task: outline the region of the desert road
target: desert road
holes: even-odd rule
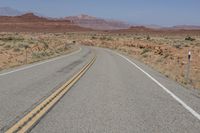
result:
[[[59,88],[68,81],[82,69],[84,73],[64,94],[51,106],[37,122],[32,125],[28,132],[35,133],[132,133],[136,132],[143,133],[200,133],[200,91],[185,88],[145,65],[133,59],[130,59],[116,52],[102,48],[90,47],[82,47],[77,51],[70,54],[46,61],[10,70],[4,71],[0,73],[0,132],[7,132],[24,118],[33,110],[39,106]],[[17,128],[16,132],[21,130],[26,124],[35,119],[37,113]],[[39,113],[45,110],[46,105],[40,109]],[[87,69],[83,69],[85,65]]]

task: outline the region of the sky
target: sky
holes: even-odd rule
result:
[[[31,11],[39,13],[46,16],[53,17],[60,17],[76,15],[85,14],[103,18],[113,19],[125,21],[134,24],[141,24],[150,25],[152,24],[164,26],[183,25],[200,25],[200,0],[0,0],[0,7],[10,7],[22,11]]]

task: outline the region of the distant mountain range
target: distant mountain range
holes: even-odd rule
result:
[[[78,25],[79,26],[87,28],[95,29],[100,30],[108,30],[121,29],[125,29],[130,27],[130,25],[124,22],[113,20],[109,20],[98,18],[92,16],[81,14],[83,15],[76,16],[72,16],[61,18],[55,18],[45,17],[52,20],[69,20],[73,22],[73,23]],[[9,7],[0,7],[0,16],[19,16],[27,13],[29,12],[23,12],[13,9]],[[37,13],[33,13],[38,16],[43,16]]]
[[[83,28],[75,24],[69,20],[64,20],[58,19],[60,20],[54,20],[43,17],[36,16],[36,15],[32,13],[29,13],[18,16],[0,16],[0,32],[65,32],[84,31],[91,31],[91,29]]]
[[[200,29],[200,26],[192,25],[179,25],[171,27],[174,29],[187,29],[191,30]]]
[[[200,29],[200,26],[190,25],[179,25],[171,27],[164,27],[156,25],[132,25],[125,22],[115,20],[111,20],[99,18],[96,17],[83,14],[78,16],[69,16],[62,18],[55,18],[45,17],[42,15],[38,13],[32,13],[32,16],[37,16],[42,17],[49,20],[58,20],[56,21],[63,20],[67,20],[72,22],[72,23],[81,27],[93,29],[100,30],[112,30],[127,29],[131,27],[132,26],[143,26],[147,28],[154,29],[184,29],[189,30]],[[30,13],[28,12],[30,11],[25,12],[19,11],[15,9],[13,9],[9,7],[0,7],[0,16],[21,16],[24,14]],[[0,21],[2,21],[1,18]]]
[[[82,27],[90,28],[94,29],[103,30],[113,30],[122,29],[126,29],[130,27],[130,25],[124,22],[115,20],[108,20],[100,18],[98,18],[91,16],[83,14],[82,15],[76,16],[71,16],[63,18],[63,19],[67,20],[71,20],[72,21],[76,24]]]

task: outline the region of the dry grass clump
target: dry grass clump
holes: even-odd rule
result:
[[[117,50],[125,53],[141,61],[162,73],[166,76],[184,85],[190,85],[194,88],[200,89],[200,50],[200,36],[190,37],[183,35],[179,35],[179,34],[171,36],[169,35],[162,35],[156,34],[158,35],[142,34],[131,34],[133,33],[126,34],[98,33],[83,33],[85,34],[78,35],[78,38],[75,34],[68,38],[73,39],[82,44],[93,46],[97,46],[109,48]],[[185,78],[186,69],[187,65],[187,56],[189,49],[192,53],[192,57],[190,73],[190,78],[188,83],[186,83]],[[190,39],[184,39],[188,37]]]
[[[105,47],[107,48],[114,49],[129,55],[136,59],[141,61],[162,73],[168,77],[184,85],[189,85],[200,90],[200,34],[195,32],[195,36],[192,34],[167,34],[161,33],[163,34],[137,33],[132,32],[126,33],[120,33],[98,32],[70,32],[68,33],[4,33],[0,33],[0,69],[3,69],[14,66],[24,64],[26,60],[25,61],[26,50],[28,54],[28,63],[56,56],[64,53],[72,49],[70,43],[75,43],[93,46]],[[187,56],[189,49],[192,53],[192,56],[189,82],[185,82],[185,76],[187,65]]]
[[[4,33],[0,33],[0,70],[20,65],[27,63],[31,63],[37,61],[45,59],[63,54],[73,49],[73,47],[71,47],[71,42],[67,37],[65,34],[51,33]],[[27,54],[27,61],[26,58],[26,52]]]

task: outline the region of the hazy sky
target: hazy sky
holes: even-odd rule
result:
[[[37,12],[44,15],[54,17],[59,17],[73,15],[86,14],[95,16],[100,17],[113,19],[124,20],[131,23],[140,24],[154,24],[167,26],[185,24],[196,25],[200,25],[200,0],[0,0],[0,7],[4,7],[6,6],[14,8],[19,10],[26,11],[32,11]]]

